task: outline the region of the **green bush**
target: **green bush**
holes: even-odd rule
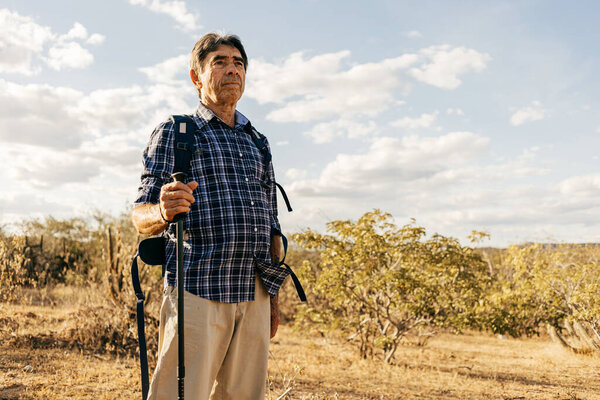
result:
[[[436,234],[429,239],[425,239],[425,229],[412,223],[399,228],[393,224],[391,215],[376,210],[365,214],[357,221],[333,221],[327,224],[329,235],[324,235],[310,230],[293,236],[293,240],[304,248],[320,251],[320,262],[305,261],[299,275],[308,289],[309,304],[300,310],[303,320],[324,329],[342,331],[359,347],[361,356],[369,358],[381,353],[385,362],[391,362],[401,339],[409,334],[417,332],[431,334],[440,327],[456,329],[478,326],[478,304],[491,280],[487,265],[480,255],[471,248],[463,246],[455,239]]]

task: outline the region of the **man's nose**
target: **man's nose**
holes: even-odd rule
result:
[[[226,69],[226,74],[229,75],[235,75],[237,74],[237,70],[235,64],[236,63],[231,62],[227,64]]]

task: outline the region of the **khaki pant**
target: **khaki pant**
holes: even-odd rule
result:
[[[270,334],[270,297],[257,277],[256,284],[255,301],[238,303],[221,303],[208,300],[185,292],[184,298],[185,384],[185,400],[223,399],[248,400],[264,400],[265,392]],[[151,383],[148,400],[176,400],[178,395],[177,386],[178,347],[177,338],[177,292],[175,287],[166,287],[160,314],[158,361]]]

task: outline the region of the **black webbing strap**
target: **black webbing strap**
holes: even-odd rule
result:
[[[291,268],[286,262],[285,264],[285,259],[287,254],[288,242],[286,237],[282,233],[282,239],[284,247],[284,258],[280,261],[279,266],[284,265],[289,272],[295,286],[297,293],[299,297],[302,302],[306,302],[307,301],[305,293],[303,288],[299,280],[296,275]]]
[[[282,186],[279,183],[275,182],[274,182],[277,187],[282,195],[286,204],[288,212],[292,212],[293,211],[286,193]]]
[[[173,122],[175,135],[174,140],[174,155],[175,163],[173,173],[182,172],[189,176],[189,169],[192,156],[196,151],[194,136],[197,126],[191,116],[187,115],[171,115],[171,121]]]
[[[131,271],[132,283],[137,300],[136,309],[136,314],[140,359],[142,394],[142,399],[146,400],[149,388],[149,375],[148,368],[147,347],[145,333],[144,308],[145,295],[142,290],[139,275],[138,264],[137,260],[140,259],[146,264],[151,265],[163,265],[163,273],[166,260],[165,249],[165,238],[162,236],[145,239],[139,243],[137,251],[131,263]]]
[[[139,250],[134,257],[131,266],[131,270],[132,282],[136,297],[137,297],[136,314],[138,337],[140,356],[141,381],[142,389],[142,399],[146,400],[147,398],[149,387],[148,358],[147,360],[147,348],[145,335],[144,314],[144,306],[145,296],[141,288],[137,261],[139,254]]]
[[[263,155],[265,164],[266,166],[272,160],[272,156],[267,147],[265,142],[266,138],[261,134],[252,126],[249,121],[244,127],[244,129],[251,137],[255,145]]]
[[[267,147],[265,142],[266,138],[261,134],[248,122],[245,126],[244,129],[251,137],[255,145],[263,155],[264,161],[266,166],[271,162],[272,156]],[[289,213],[293,211],[286,193],[282,186],[278,183],[273,181],[273,182],[279,190],[283,197],[287,208]],[[266,184],[268,187],[269,183]]]

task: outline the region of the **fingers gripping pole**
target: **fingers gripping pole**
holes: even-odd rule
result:
[[[176,223],[176,234],[177,244],[176,251],[177,297],[177,320],[178,342],[178,400],[184,400],[184,383],[185,373],[184,350],[184,291],[183,244],[183,221],[185,217],[185,213],[179,213],[173,219]],[[174,181],[183,182],[188,176],[182,172],[178,172],[171,175]]]

